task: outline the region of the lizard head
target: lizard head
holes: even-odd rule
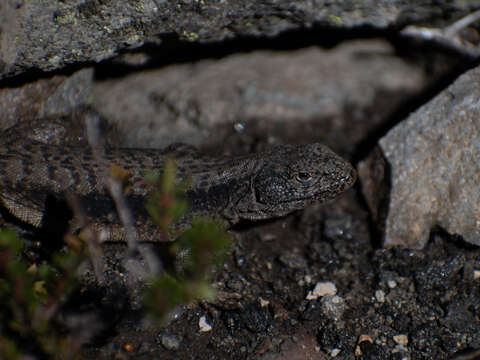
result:
[[[301,209],[314,202],[322,202],[332,199],[352,186],[356,179],[356,172],[350,163],[340,157],[327,147],[317,143],[305,145],[285,145],[274,148],[264,156],[264,164],[253,180],[252,187],[254,203],[241,217],[253,220],[285,215],[293,211]]]

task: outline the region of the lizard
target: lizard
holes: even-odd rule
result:
[[[219,216],[230,226],[245,220],[252,221],[281,217],[315,202],[321,203],[334,198],[352,186],[356,179],[356,172],[352,165],[320,142],[303,145],[278,145],[264,152],[235,157],[213,157],[202,154],[193,146],[181,144],[172,145],[164,149],[122,148],[105,148],[104,157],[108,164],[115,164],[128,172],[131,185],[126,197],[142,241],[150,242],[163,241],[144,206],[145,199],[151,189],[144,179],[145,172],[151,169],[161,173],[167,159],[172,159],[176,167],[179,180],[188,180],[188,186],[185,190],[190,214],[203,214]],[[16,219],[39,228],[44,226],[46,214],[53,205],[64,198],[68,192],[77,195],[88,218],[100,232],[102,241],[125,241],[125,235],[113,201],[105,187],[105,178],[110,173],[96,159],[91,148],[87,146],[65,146],[46,139],[53,131],[19,131],[15,126],[3,132],[0,138],[0,202]],[[63,133],[53,126],[54,132]]]

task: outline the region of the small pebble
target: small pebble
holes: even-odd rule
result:
[[[291,252],[287,252],[279,257],[280,262],[286,266],[292,269],[303,269],[307,267],[307,262],[305,258],[301,255],[297,253]]]
[[[262,235],[261,240],[267,242],[267,241],[271,241],[276,240],[277,236],[275,234],[269,233],[265,233],[267,234]]]
[[[380,303],[384,303],[385,301],[385,294],[383,290],[378,290],[376,291],[375,292],[375,296],[376,300]]]
[[[345,301],[342,297],[335,295],[327,295],[321,298],[321,302],[322,310],[326,317],[336,321],[341,318],[346,307]]]
[[[126,352],[132,352],[134,349],[133,345],[132,345],[128,343],[126,345],[125,343],[123,347]]]
[[[161,344],[168,350],[173,350],[171,351],[178,350],[178,349],[180,345],[180,340],[176,335],[168,334],[164,334],[162,335],[161,336]]]
[[[234,126],[234,130],[238,133],[240,133],[244,131],[245,129],[245,127],[243,123],[235,123]]]
[[[260,306],[263,308],[269,305],[271,303],[267,300],[262,299],[264,298],[259,298]]]
[[[396,343],[403,346],[407,346],[408,344],[408,337],[406,335],[400,334],[401,335],[397,335],[393,336],[393,339],[395,342]]]
[[[306,297],[307,300],[315,300],[326,295],[336,295],[337,291],[335,284],[331,282],[318,282],[315,286],[314,290],[309,292]]]
[[[476,280],[480,279],[480,270],[473,270],[473,278]]]
[[[340,354],[341,350],[342,349],[335,348],[330,351],[330,355],[331,357],[335,357]]]
[[[199,320],[199,324],[200,332],[208,332],[212,330],[212,326],[207,322],[206,316],[201,316]]]
[[[392,351],[392,354],[398,353],[407,353],[408,351],[408,350],[405,346],[398,344],[397,344]],[[409,359],[408,355],[406,354],[402,357],[402,360],[406,358]]]
[[[397,285],[396,281],[394,280],[388,280],[387,283],[388,287],[391,289],[395,288]]]
[[[355,349],[355,356],[359,357],[362,356],[362,352],[360,347],[360,343],[367,341],[373,344],[373,340],[370,336],[365,334],[361,334],[357,343],[357,345]]]

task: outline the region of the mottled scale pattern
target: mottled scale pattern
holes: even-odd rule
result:
[[[7,131],[0,141],[1,202],[16,218],[35,226],[42,226],[48,199],[61,199],[68,193],[77,195],[91,223],[103,233],[103,240],[120,241],[124,239],[123,230],[116,214],[114,204],[107,192],[104,184],[109,174],[109,164],[115,164],[128,171],[132,185],[127,198],[143,241],[158,241],[158,230],[152,225],[144,207],[144,201],[150,189],[142,177],[151,169],[161,174],[166,158],[173,159],[177,167],[179,178],[190,180],[186,195],[190,202],[190,219],[198,213],[221,217],[231,224],[244,220],[259,220],[282,216],[316,202],[323,202],[333,198],[350,187],[356,179],[356,172],[349,163],[322,144],[294,145],[283,145],[274,147],[267,152],[232,158],[226,157],[210,157],[203,155],[191,146],[180,144],[173,145],[163,150],[143,149],[105,149],[106,164],[99,164],[88,146],[69,146],[51,145]]]

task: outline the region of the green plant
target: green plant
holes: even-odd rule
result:
[[[187,214],[188,206],[185,196],[186,182],[176,182],[176,173],[173,162],[167,161],[162,178],[151,174],[148,177],[157,189],[149,195],[146,206],[152,218],[165,234],[171,234],[170,228],[177,222],[185,217],[190,216],[191,226],[180,234],[177,240],[170,247],[170,253],[175,257],[181,268],[175,273],[164,273],[150,279],[150,285],[145,292],[144,301],[146,308],[153,317],[161,320],[171,309],[180,304],[200,299],[213,300],[215,296],[215,291],[208,280],[208,271],[212,266],[221,263],[230,244],[230,238],[218,220],[200,216],[196,217]]]
[[[0,233],[0,359],[20,359],[29,353],[33,358],[66,359],[80,359],[81,348],[95,333],[93,332],[86,337],[77,335],[82,330],[66,326],[64,308],[79,285],[78,269],[81,264],[91,258],[81,232],[80,236],[66,235],[66,241],[69,245],[69,251],[59,251],[51,255],[50,260],[39,265],[30,265],[23,257],[23,241],[13,230],[3,229]],[[181,273],[163,273],[150,279],[144,298],[145,307],[153,317],[160,319],[176,305],[198,299],[212,300],[216,294],[207,279],[208,271],[212,265],[220,263],[230,243],[228,234],[216,220],[200,217],[193,220],[189,229],[181,231],[178,240],[170,246],[171,255],[178,259],[181,254],[188,254],[184,259]],[[145,176],[155,187],[145,205],[153,220],[167,236],[172,226],[186,216],[188,208],[185,192],[188,183],[176,181],[176,171],[173,162],[167,162],[164,173],[160,176],[152,173]],[[119,169],[114,169],[127,187],[129,178]]]
[[[73,359],[81,345],[77,340],[69,337],[65,330],[61,316],[61,309],[78,284],[77,271],[78,267],[86,258],[85,252],[60,252],[53,255],[51,263],[38,266],[30,265],[22,258],[23,242],[12,230],[4,229],[0,233],[0,358],[13,360],[19,358],[25,353],[32,353],[46,357]]]

